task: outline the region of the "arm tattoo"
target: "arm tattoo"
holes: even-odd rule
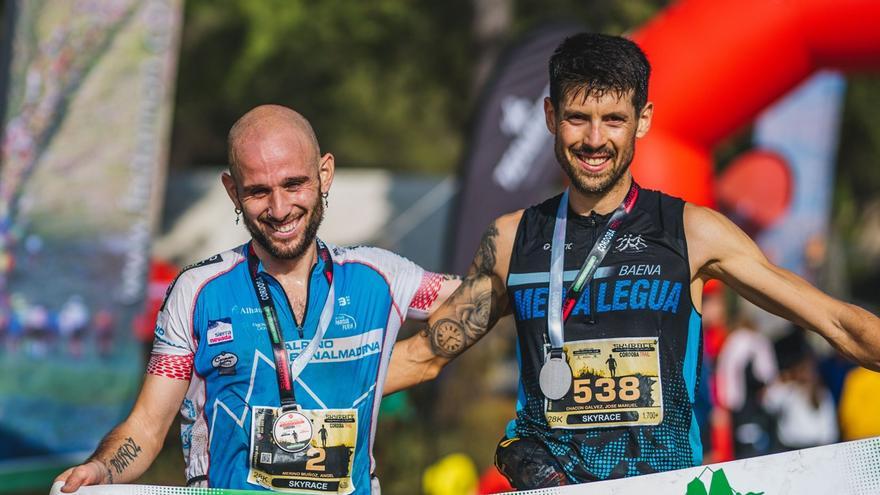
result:
[[[128,437],[124,443],[119,448],[112,458],[109,459],[109,464],[113,467],[117,474],[121,474],[137,457],[142,450],[140,446],[136,444],[132,438]]]
[[[488,226],[481,239],[480,245],[474,258],[473,265],[478,273],[490,274],[494,272],[496,261],[496,238],[499,232],[494,222]]]
[[[455,316],[439,319],[422,333],[428,340],[435,355],[451,359],[461,353],[481,338],[493,327],[501,313],[502,297],[498,292],[493,281],[496,277],[495,270],[497,255],[496,239],[499,233],[494,221],[484,233],[469,272],[457,289],[444,305],[444,310],[448,312],[451,306]]]

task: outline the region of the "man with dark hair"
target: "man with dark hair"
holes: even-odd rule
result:
[[[307,120],[292,109],[266,104],[250,111],[235,123],[229,134],[229,172],[221,177],[236,214],[236,224],[242,216],[253,241],[185,268],[170,286],[157,320],[153,350],[142,389],[129,417],[105,437],[94,454],[83,464],[60,474],[64,492],[74,492],[80,485],[130,482],[140,476],[155,458],[176,413],[180,412],[187,485],[312,493],[379,494],[371,453],[385,373],[398,330],[407,315],[425,319],[458,284],[458,279],[431,273],[392,252],[370,247],[342,248],[326,244],[317,237],[335,170],[333,154],[321,154],[315,134]],[[333,443],[327,446],[328,430],[318,424],[331,426]]]
[[[868,312],[825,295],[795,275],[771,264],[742,231],[720,213],[636,185],[629,170],[637,139],[648,133],[655,107],[646,99],[650,66],[639,47],[625,38],[595,34],[580,34],[564,40],[550,60],[551,96],[544,101],[546,125],[555,138],[555,155],[572,184],[568,190],[538,205],[499,217],[486,229],[466,279],[429,321],[428,329],[397,345],[385,389],[389,393],[436,376],[442,367],[481,338],[503,314],[514,313],[521,373],[516,415],[497,449],[496,464],[518,490],[624,477],[694,466],[702,461],[702,448],[693,406],[701,355],[701,296],[705,281],[718,278],[761,307],[822,335],[847,357],[874,369],[880,369],[880,320]],[[613,377],[602,362],[609,353],[617,363]]]

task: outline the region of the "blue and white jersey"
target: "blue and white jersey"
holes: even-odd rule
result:
[[[248,270],[247,244],[200,262],[182,272],[171,288],[158,318],[149,373],[191,380],[181,411],[181,429],[188,484],[229,488],[261,489],[248,481],[251,411],[254,406],[280,406],[279,391],[271,343]],[[428,272],[403,257],[381,249],[368,247],[343,248],[327,245],[332,255],[335,297],[333,318],[315,353],[294,384],[296,402],[307,410],[356,410],[358,421],[351,480],[357,494],[378,493],[378,483],[371,477],[375,467],[372,452],[377,417],[389,359],[398,331],[419,291]],[[264,277],[270,288],[291,363],[315,334],[329,288],[320,256],[310,277],[306,311],[301,329],[296,324],[287,298],[280,284],[270,276]],[[425,308],[412,308],[423,316]]]

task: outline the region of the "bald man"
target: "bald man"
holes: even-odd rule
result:
[[[153,352],[141,391],[129,418],[112,430],[86,462],[59,475],[66,493],[88,484],[132,482],[151,465],[178,410],[181,416],[181,432],[188,485],[291,492],[379,494],[371,452],[385,376],[398,329],[407,316],[426,319],[459,284],[458,278],[429,273],[406,259],[377,248],[361,247],[346,249],[327,244],[316,238],[334,176],[334,156],[320,153],[317,139],[308,121],[292,109],[268,104],[249,111],[229,132],[229,172],[221,176],[236,213],[251,234],[252,241],[183,269],[169,290],[156,324]]]

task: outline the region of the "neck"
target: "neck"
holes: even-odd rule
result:
[[[579,215],[585,216],[594,212],[603,215],[613,212],[623,201],[628,193],[632,183],[632,176],[628,170],[620,179],[617,183],[608,190],[600,193],[585,193],[578,190],[574,187],[570,187],[569,198],[569,204],[571,209]]]
[[[289,277],[302,278],[307,278],[317,260],[317,248],[314,239],[308,246],[301,256],[293,259],[284,259],[276,257],[266,250],[257,242],[252,241],[255,253],[262,263],[264,270],[275,278],[280,279]]]

